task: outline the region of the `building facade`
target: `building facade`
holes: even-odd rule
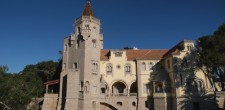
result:
[[[212,101],[211,96],[213,92],[213,87],[211,84],[209,79],[203,71],[204,70],[190,68],[191,59],[188,59],[194,49],[194,42],[190,40],[184,40],[182,41],[172,48],[167,50],[155,49],[139,49],[135,48],[131,49],[125,49],[111,50],[103,49],[103,35],[100,31],[100,20],[95,17],[89,0],[87,2],[85,8],[81,17],[76,19],[74,33],[64,39],[63,62],[62,70],[60,80],[60,91],[58,95],[45,94],[44,104],[42,108],[44,110],[123,110],[178,110],[182,109],[189,110],[211,110],[213,106],[211,102]]]

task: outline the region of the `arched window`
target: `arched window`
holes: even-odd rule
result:
[[[94,26],[93,28],[95,33],[97,33],[97,27]]]
[[[92,67],[93,69],[92,68],[93,72],[97,72],[98,70],[98,63],[94,62],[93,64],[92,62]]]
[[[109,63],[109,64],[106,65],[106,72],[108,73],[112,73],[113,67],[111,66],[113,65]]]
[[[200,92],[202,92],[203,86],[203,82],[199,80],[198,82],[197,80],[197,85],[199,93]]]
[[[192,44],[188,44],[187,47],[188,52],[189,51],[193,49],[193,45]]]
[[[92,41],[92,45],[95,49],[96,47],[96,41],[97,43],[96,39],[93,39]]]
[[[84,87],[84,91],[89,91],[89,83],[90,82],[86,81]]]
[[[128,62],[127,65],[126,63],[124,68],[126,73],[132,72],[131,71],[131,66]]]
[[[190,80],[187,80],[186,84],[186,88],[187,92],[200,92],[198,93],[202,92],[202,90],[204,87],[204,85],[202,81],[197,79],[198,80],[192,80],[194,79]]]
[[[191,88],[192,92],[198,92],[198,87],[196,81],[192,81],[191,84]]]
[[[144,62],[142,62],[141,67],[144,72],[146,69],[146,63]]]

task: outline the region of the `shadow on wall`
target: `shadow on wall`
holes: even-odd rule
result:
[[[172,99],[170,95],[171,93],[171,81],[168,73],[162,65],[163,65],[163,62],[160,62],[153,66],[153,72],[151,72],[149,81],[148,86],[149,84],[148,93],[148,102],[146,107],[150,110],[156,110],[161,109],[172,110]]]
[[[177,101],[178,101],[178,108],[180,108],[180,110],[216,110],[218,106],[216,99],[216,93],[217,92],[213,91],[213,88],[207,89],[206,86],[207,84],[202,79],[207,78],[211,85],[213,85],[210,75],[205,72],[204,74],[204,71],[200,61],[199,60],[199,55],[195,52],[194,51],[190,53],[187,53],[185,57],[182,59],[178,58],[174,58],[173,61],[174,66],[174,70],[176,74],[175,77],[176,81],[175,84],[177,88],[179,87],[181,88],[181,92],[183,92],[181,96]],[[198,71],[201,70],[205,77],[203,78],[196,77],[196,71]]]
[[[61,105],[62,103],[61,107],[61,110],[64,110],[66,102],[66,98],[67,88],[67,76],[66,74],[63,78],[63,82],[62,93],[62,100]]]

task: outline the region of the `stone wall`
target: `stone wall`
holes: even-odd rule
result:
[[[45,94],[44,96],[44,100],[42,108],[42,110],[56,110],[58,98],[58,94]]]

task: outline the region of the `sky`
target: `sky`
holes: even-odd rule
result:
[[[195,40],[203,36],[212,34],[217,28],[225,22],[225,0],[91,0],[91,3],[95,16],[101,20],[101,31],[104,36],[104,49],[121,49],[125,47],[136,47],[139,49],[170,49],[182,40],[185,39]],[[72,33],[74,33],[74,23],[75,19],[81,16],[86,2],[85,0],[0,0],[0,65],[7,65],[9,68],[9,72],[14,73],[22,71],[25,66],[31,64],[35,64],[42,61],[47,61],[52,60],[57,62],[60,57],[58,51],[63,50],[63,39]]]

